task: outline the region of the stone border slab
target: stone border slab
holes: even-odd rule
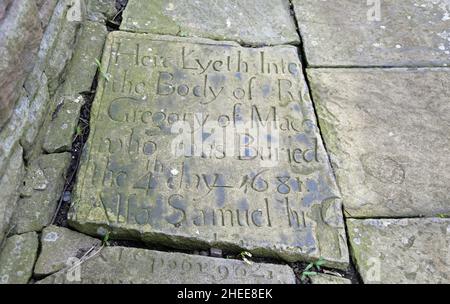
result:
[[[123,21],[120,28],[127,31],[183,36],[203,37],[218,40],[231,40],[251,45],[299,44],[299,39],[293,19],[290,13],[290,4],[288,0],[249,0],[243,1],[235,0],[221,1],[207,0],[203,1],[189,0],[182,0],[166,1],[162,0],[144,1],[129,0],[123,15]]]
[[[223,259],[175,253],[161,252],[134,248],[116,247],[105,247],[101,251],[78,266],[67,271],[61,271],[37,282],[41,284],[75,284],[79,283],[90,284],[295,284],[295,276],[291,268],[284,265],[264,264],[254,263],[250,265],[239,260]]]

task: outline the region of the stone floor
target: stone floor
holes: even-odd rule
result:
[[[113,1],[89,2],[73,56],[55,89],[53,110],[43,125],[39,156],[30,158],[7,236],[0,244],[0,283],[301,283],[324,284],[377,283],[450,283],[450,23],[450,4],[449,0],[359,1],[275,0],[183,1],[141,0]],[[1,185],[11,183],[17,168],[11,167],[0,181]]]

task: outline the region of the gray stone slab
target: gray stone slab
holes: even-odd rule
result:
[[[64,69],[66,65],[70,60],[76,43],[76,36],[82,21],[84,17],[82,7],[82,1],[60,0],[55,7],[54,12],[44,35],[38,55],[38,64],[44,63],[42,67],[47,76],[50,95],[53,95],[64,78]]]
[[[347,220],[347,224],[350,242],[355,262],[364,283],[413,284],[421,283],[428,284],[448,284],[450,280],[450,219],[430,218],[420,219],[386,219],[376,220],[372,219],[362,220],[351,219]]]
[[[21,93],[21,88],[28,74],[33,68],[34,62],[39,46],[39,42],[42,37],[42,30],[37,7],[35,1],[14,1],[5,4],[0,22],[0,85],[1,89],[0,94],[0,126],[1,128],[11,115],[15,105]]]
[[[20,190],[20,185],[24,175],[23,150],[20,145],[17,145],[14,150],[3,175],[0,179],[0,184],[2,188],[2,194],[0,197],[0,244],[2,244],[5,236],[10,230],[10,221],[15,209],[17,201],[19,198]]]
[[[28,117],[30,114],[30,101],[26,94],[25,90],[23,88],[21,91],[21,96],[17,102],[10,118],[8,122],[0,131],[0,175],[3,174],[10,158],[14,152],[22,137],[25,131],[25,127],[28,122],[24,117]]]
[[[263,264],[254,263],[250,265],[240,260],[223,259],[175,253],[161,252],[135,248],[115,247],[105,247],[99,253],[74,267],[58,272],[38,282],[45,284],[68,284],[72,283],[97,284],[228,284],[295,284],[295,276],[291,268],[285,265]]]
[[[34,232],[13,236],[6,239],[5,245],[0,253],[0,284],[27,284],[31,277],[34,264],[36,259],[39,243],[37,234]]]
[[[422,215],[433,216],[450,213],[450,102],[450,69],[440,68],[430,69],[309,69],[308,74],[323,136],[334,167],[338,183],[343,196],[344,207],[350,217],[409,217]]]
[[[130,238],[181,248],[204,250],[212,247],[237,252],[247,250],[256,255],[283,258],[287,260],[315,260],[323,256],[329,265],[346,268],[348,257],[339,194],[315,121],[315,117],[296,48],[290,45],[268,48],[245,48],[230,42],[113,32],[108,37],[104,53],[102,71],[110,76],[108,81],[102,76],[91,113],[91,130],[78,177],[74,202],[69,215],[70,225],[87,234],[101,235],[111,230],[111,238]],[[191,136],[180,141],[182,126],[195,135],[196,150],[191,154]],[[223,129],[230,134],[225,145],[220,140]],[[249,129],[241,129],[246,122]]]
[[[107,33],[106,25],[95,22],[86,21],[82,25],[78,35],[76,47],[70,62],[66,68],[64,79],[64,83],[58,93],[58,95],[66,95],[73,96],[85,92],[90,92],[97,69],[96,59],[100,60]]]
[[[116,16],[117,12],[115,5],[117,0],[87,0],[86,6],[87,14],[87,18],[92,21],[105,23],[107,20],[111,20]]]
[[[450,4],[448,0],[393,0],[373,1],[369,5],[368,1],[358,0],[326,1],[308,0],[292,0],[306,54],[308,64],[313,67],[334,66],[448,66],[450,62]]]
[[[203,37],[218,40],[231,40],[253,45],[270,45],[294,43],[299,43],[299,38],[296,31],[294,20],[290,13],[290,4],[288,0],[254,0],[242,1],[232,0],[226,1],[206,0],[202,1],[190,0],[183,0],[165,1],[161,0],[149,1],[129,0],[124,12],[121,30],[159,34],[165,34],[183,36]]]
[[[352,284],[350,280],[345,278],[327,274],[319,273],[315,275],[310,276],[311,282],[313,284],[318,284],[322,285],[327,284]]]
[[[93,247],[97,247],[101,245],[101,241],[97,239],[76,232],[69,229],[52,225],[44,229],[41,236],[41,250],[33,272],[38,276],[51,274],[61,270],[71,263],[71,258],[80,258]]]
[[[58,200],[62,193],[63,187],[65,183],[65,175],[71,159],[71,153],[60,153],[56,154],[46,154],[42,155],[33,161],[27,168],[27,172],[21,192],[21,198],[18,203],[12,221],[14,225],[13,231],[20,234],[25,232],[42,230],[45,226],[49,225],[53,217],[58,204]]]
[[[40,86],[33,98],[30,98],[30,104],[28,112],[28,116],[26,119],[20,118],[26,122],[26,124],[24,127],[24,133],[22,138],[20,142],[25,152],[25,157],[28,158],[32,154],[31,151],[36,148],[35,141],[45,121],[45,117],[47,116],[50,106],[49,106],[51,102],[48,90],[46,74],[45,76],[44,72],[41,76]]]
[[[83,95],[75,95],[71,96],[63,96],[56,99],[56,105],[53,110],[51,119],[48,124],[42,149],[48,153],[54,153],[71,151],[75,133],[78,125],[80,115],[80,111],[85,102]]]

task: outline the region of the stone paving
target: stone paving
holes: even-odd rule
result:
[[[85,0],[7,1],[0,5],[0,83],[5,88],[0,94],[0,184],[4,190],[0,202],[0,283],[273,283],[277,284],[424,283],[450,283],[450,67],[450,4],[449,0],[362,1],[264,0],[240,1]],[[355,270],[360,280],[349,274]]]

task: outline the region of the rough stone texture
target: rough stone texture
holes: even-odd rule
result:
[[[37,275],[48,275],[63,269],[70,264],[70,258],[80,258],[93,247],[101,246],[101,241],[97,239],[75,232],[66,228],[54,226],[49,226],[43,230],[41,238],[41,251],[33,272]]]
[[[55,26],[57,27],[50,30],[50,34],[54,31],[58,32],[56,37],[49,37],[49,42],[53,42],[51,47],[48,52],[44,56],[46,59],[46,63],[44,69],[48,79],[49,89],[50,94],[53,95],[59,85],[62,81],[64,76],[63,72],[65,67],[70,60],[74,49],[75,49],[76,36],[83,17],[82,10],[76,12],[78,9],[77,1],[61,0],[58,3],[55,9],[56,13],[51,17],[57,19],[49,26]],[[44,35],[44,39],[48,38]]]
[[[16,105],[9,121],[0,131],[0,177],[4,172],[6,167],[9,159],[15,150],[16,147],[24,133],[24,129],[28,121],[23,117],[28,117],[29,113],[29,100],[24,90],[22,90],[21,95]]]
[[[420,219],[388,219],[376,220],[372,219],[362,220],[351,219],[346,221],[354,259],[362,278],[365,283],[446,283],[450,283],[450,255],[449,251],[450,245],[450,219],[424,218]]]
[[[82,3],[77,1],[67,0],[59,0],[55,7],[52,15],[42,38],[35,66],[33,70],[28,77],[25,83],[25,88],[32,97],[40,86],[40,80],[44,72],[47,76],[50,96],[54,95],[57,88],[62,81],[64,69],[67,64],[70,60],[74,49],[75,49],[76,35],[84,16],[82,8],[78,13],[79,6],[75,3]]]
[[[310,277],[312,285],[313,284],[352,284],[350,280],[345,278],[340,277],[327,274],[318,273],[317,275],[314,275]]]
[[[13,231],[18,234],[31,231],[39,231],[50,223],[58,204],[58,200],[62,192],[65,181],[65,174],[70,162],[71,157],[70,153],[61,153],[57,154],[45,154],[34,160],[28,167],[21,194],[22,198],[19,201],[13,217],[14,229]]]
[[[42,75],[45,73],[48,78],[58,78],[64,68],[64,65],[60,66],[56,73],[56,77],[54,73],[55,70],[46,71],[49,61],[53,60],[52,53],[63,52],[70,57],[73,50],[72,46],[66,48],[62,45],[58,46],[57,41],[59,38],[60,31],[65,28],[64,23],[69,22],[67,18],[67,13],[69,9],[69,0],[62,0],[57,3],[55,8],[42,38],[36,62],[34,68],[23,85],[29,96],[34,96],[41,86]],[[50,92],[53,96],[54,89]]]
[[[309,69],[308,74],[322,132],[336,175],[342,194],[345,209],[350,217],[404,217],[408,216],[450,214],[450,102],[450,70],[435,68],[426,69]]]
[[[18,145],[13,152],[6,170],[2,177],[0,179],[1,190],[2,195],[0,197],[0,245],[1,245],[5,235],[10,229],[9,225],[11,217],[17,201],[19,197],[19,187],[22,180],[24,174],[23,161],[22,155],[23,151],[20,145]]]
[[[25,116],[23,120],[27,122],[24,127],[24,133],[21,139],[21,144],[24,149],[26,154],[29,154],[33,147],[36,138],[43,124],[49,108],[50,100],[47,83],[47,78],[44,72],[41,76],[41,85],[33,98],[31,99],[29,109],[28,116]]]
[[[239,1],[235,0],[220,2],[213,0],[200,1],[192,0],[183,0],[167,1],[161,0],[149,1],[129,0],[124,12],[121,30],[183,36],[193,36],[204,37],[219,40],[232,40],[253,45],[269,45],[293,43],[299,43],[299,39],[293,19],[290,14],[289,0],[259,0]]]
[[[35,1],[12,1],[3,13],[4,17],[0,21],[0,86],[1,90],[0,95],[0,129],[11,115],[16,102],[20,95],[21,89],[27,75],[32,69],[42,35],[42,30]]]
[[[4,0],[0,2],[0,22],[5,18],[8,6],[9,6],[12,1],[13,0]]]
[[[72,96],[84,92],[90,92],[93,80],[97,71],[97,65],[95,59],[100,60],[107,33],[105,25],[99,23],[86,21],[82,26],[79,34],[75,50],[72,58],[69,64],[68,64],[63,86],[61,93],[64,95],[70,95]]]
[[[112,19],[117,13],[115,6],[116,0],[88,0],[87,7],[87,18],[92,21],[105,23],[108,20]]]
[[[375,5],[368,5],[366,1],[353,0],[331,1],[303,0],[293,0],[294,8],[300,30],[302,36],[308,64],[315,67],[320,66],[447,66],[450,62],[450,4],[448,0],[393,0],[373,1],[373,3],[380,3],[381,13],[379,21],[370,21],[375,19],[367,16],[373,16]]]
[[[325,258],[328,264],[337,267],[347,267],[348,256],[339,195],[316,124],[312,106],[296,48],[291,46],[267,48],[243,48],[234,43],[117,32],[109,34],[103,57],[103,71],[111,75],[109,82],[101,77],[91,114],[91,131],[78,176],[74,203],[69,214],[70,224],[88,234],[101,235],[112,229],[111,238],[130,238],[182,248],[193,247],[198,250],[212,247],[233,251],[248,250],[256,255],[277,257],[292,261]],[[217,137],[205,122],[211,125],[216,121],[238,128],[232,135],[249,140],[248,131],[239,129],[246,122],[263,132],[261,125],[271,123],[277,127],[260,140],[261,148],[266,140],[281,147],[270,160],[266,149],[255,154],[254,144],[232,151],[227,150],[224,158],[218,140],[209,143],[206,139]],[[174,153],[170,145],[181,136],[171,133],[171,128],[178,119],[195,128],[198,148],[203,141],[204,151],[191,157],[185,150]],[[205,67],[209,63],[208,70],[202,72],[200,64]],[[196,120],[205,123],[201,130]]]
[[[39,17],[41,21],[42,28],[45,29],[50,21],[50,19],[53,13],[53,11],[58,1],[59,0],[36,0],[37,5],[39,10]]]
[[[32,272],[38,249],[39,243],[37,234],[34,232],[12,236],[7,239],[4,247],[0,254],[0,284],[27,284],[32,275]]]
[[[85,101],[82,95],[79,95],[75,97],[66,96],[68,97],[61,97],[54,110],[51,121],[48,126],[43,148],[46,152],[51,153],[67,151],[71,150],[73,139],[73,134],[75,133],[78,123],[80,114],[80,110]]]
[[[287,266],[283,265],[263,264],[255,264],[249,265],[240,260],[222,259],[176,253],[161,252],[134,248],[114,247],[105,247],[95,256],[87,260],[79,267],[81,280],[77,281],[77,268],[67,271],[61,271],[46,278],[38,283],[58,283],[111,283],[116,284],[120,283],[131,284],[221,284],[295,284],[295,277],[293,271]]]

